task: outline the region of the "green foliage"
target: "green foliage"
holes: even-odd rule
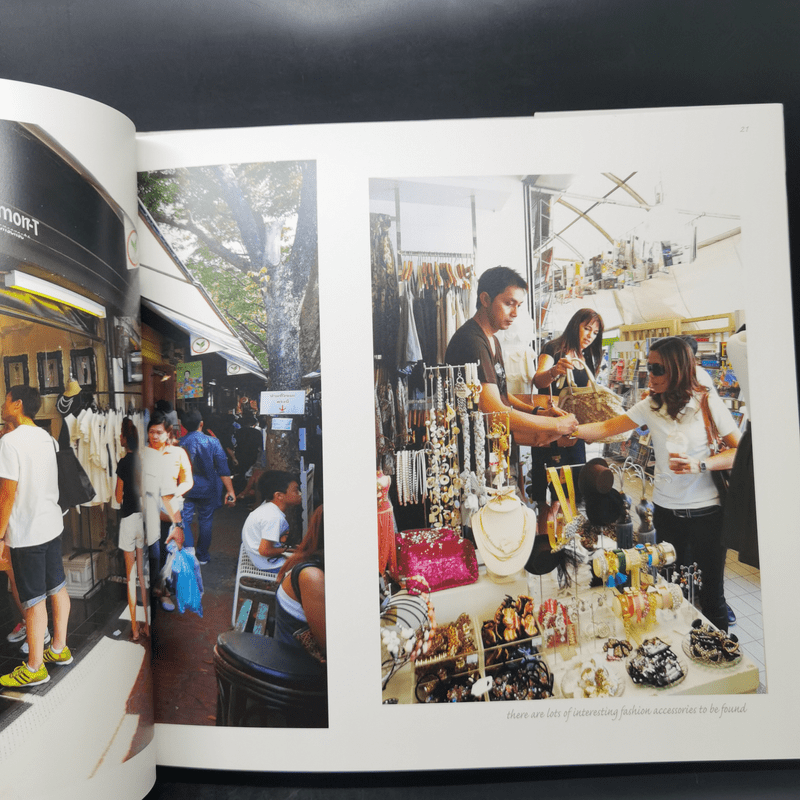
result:
[[[271,264],[271,251],[283,262],[290,257],[294,238],[294,218],[299,209],[302,174],[298,162],[277,162],[185,168],[140,173],[138,180],[139,197],[186,265],[200,281],[233,327],[241,334],[264,369],[268,366],[265,336],[267,317],[265,292],[275,265]],[[279,240],[270,248],[268,230],[272,224],[279,226]]]
[[[142,172],[138,174],[138,194],[139,198],[151,214],[157,213],[162,207],[173,205],[178,199],[178,186],[174,179],[175,170],[165,170],[163,171]]]

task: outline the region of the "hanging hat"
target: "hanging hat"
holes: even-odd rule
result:
[[[605,459],[599,457],[590,460],[584,465],[579,474],[579,487],[581,492],[584,496],[588,494],[606,494],[613,488],[614,480],[614,475]]]
[[[614,480],[614,475],[606,460],[602,458],[595,458],[587,462],[581,470],[579,476],[579,487],[584,499],[586,516],[593,525],[601,526],[615,523],[625,511],[623,499],[619,492],[613,488]]]
[[[488,571],[498,576],[509,576],[521,570],[529,558],[536,533],[536,518],[534,512],[523,505],[517,497],[505,493],[494,497],[478,512],[472,517],[472,529],[477,546]]]
[[[68,383],[63,395],[65,397],[71,398],[77,395],[81,392],[81,387],[76,380],[72,379]]]
[[[590,494],[584,494],[586,518],[594,525],[603,526],[615,523],[625,514],[625,504],[622,496],[618,490],[612,488],[607,494],[594,493]]]

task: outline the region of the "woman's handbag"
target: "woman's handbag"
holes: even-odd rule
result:
[[[577,363],[582,364],[588,377],[589,383],[586,387],[576,387],[571,371],[567,372],[565,385],[559,394],[558,405],[561,409],[573,414],[580,424],[602,422],[624,414],[625,410],[622,398],[607,388],[598,384],[592,372],[583,362],[573,359]],[[608,443],[626,441],[630,435],[630,430],[617,435],[598,440],[603,443]]]
[[[703,417],[709,449],[712,456],[729,448],[720,435],[708,403],[708,391],[701,396],[700,406]],[[720,502],[723,506],[727,496],[731,473],[731,469],[709,470],[719,495]]]
[[[57,451],[54,443],[58,471],[59,505],[64,512],[73,507],[90,502],[95,498],[96,492],[87,474],[81,465],[71,445]]]

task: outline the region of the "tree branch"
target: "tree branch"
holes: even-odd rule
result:
[[[266,342],[253,332],[247,323],[238,318],[231,312],[229,308],[225,308],[225,313],[235,325],[242,335],[249,343],[258,346],[268,353]]]
[[[192,234],[198,238],[213,254],[227,261],[241,271],[246,272],[252,268],[252,264],[247,258],[234,253],[211,237],[194,223],[191,219],[187,222],[178,221],[166,214],[160,213],[151,215],[158,224],[165,224]]]

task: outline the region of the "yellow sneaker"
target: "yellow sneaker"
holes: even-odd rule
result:
[[[0,676],[0,687],[7,688],[26,688],[45,683],[49,681],[50,677],[44,662],[37,671],[31,671],[26,662],[24,662],[7,675]]]
[[[52,663],[64,666],[72,663],[74,659],[68,646],[65,645],[61,652],[59,653],[54,652],[51,644],[43,654],[43,661],[46,663]]]

